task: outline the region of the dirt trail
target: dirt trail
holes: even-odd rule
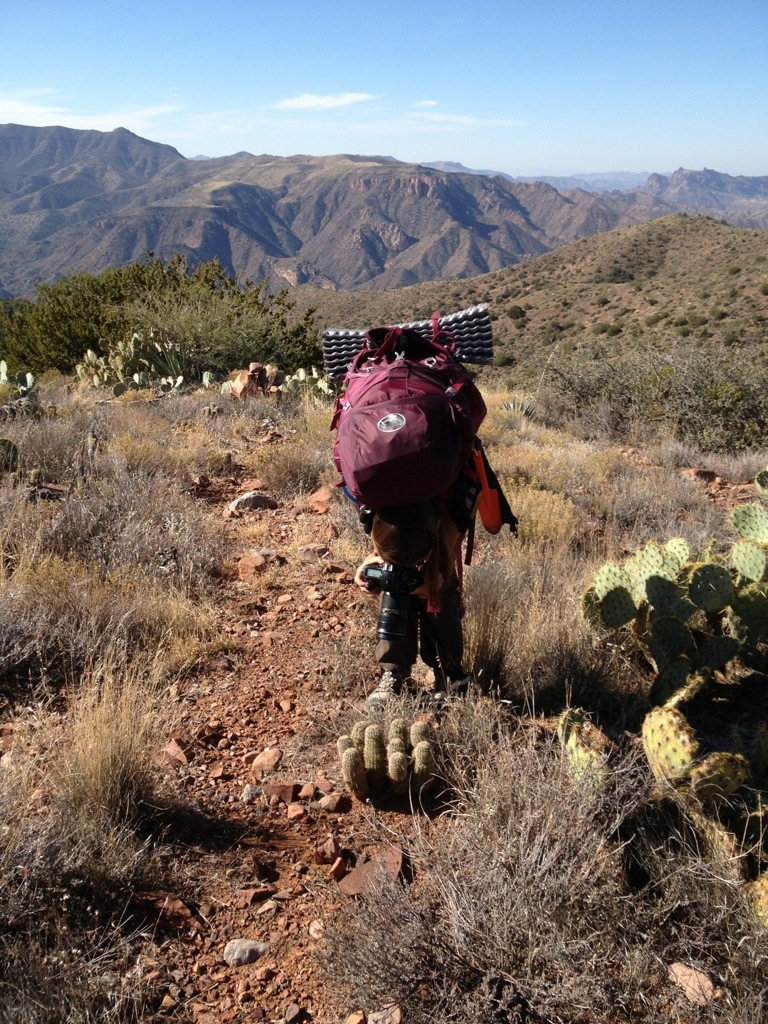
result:
[[[271,552],[267,552],[268,587],[259,571],[246,581],[234,576],[226,581],[219,628],[226,649],[173,691],[178,721],[161,756],[171,791],[181,781],[191,808],[176,825],[168,879],[179,879],[166,890],[138,895],[150,914],[159,910],[160,953],[143,964],[159,991],[161,1018],[199,1022],[320,1021],[344,1019],[343,1007],[336,1006],[315,956],[327,919],[346,898],[337,885],[344,873],[366,861],[383,843],[376,823],[382,814],[349,799],[341,782],[335,744],[342,722],[352,720],[364,697],[363,677],[372,669],[372,613],[352,583],[353,566],[333,560],[333,505],[321,495],[316,500],[268,511],[256,510],[230,520],[235,550],[245,555],[255,547],[246,537],[256,517],[268,517]],[[269,952],[251,965],[229,967],[222,957],[228,942],[239,937],[269,944]],[[204,484],[212,516],[220,516],[242,487],[226,480]]]

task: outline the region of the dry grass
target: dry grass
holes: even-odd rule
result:
[[[649,778],[622,734],[638,728],[649,680],[615,639],[593,635],[581,614],[581,596],[597,564],[651,540],[682,533],[697,547],[722,530],[722,517],[699,487],[675,471],[699,453],[661,445],[644,465],[604,442],[585,441],[503,408],[507,391],[490,392],[485,434],[491,456],[521,522],[520,537],[489,537],[478,527],[475,563],[466,570],[466,658],[478,685],[474,697],[451,707],[439,725],[445,792],[435,820],[416,817],[389,837],[409,847],[413,884],[383,883],[378,895],[340,910],[322,963],[350,1010],[398,1001],[408,1022],[617,1024],[620,1020],[757,1023],[763,1014],[766,938],[745,913],[741,888],[690,839],[696,831],[676,803],[651,799]],[[3,714],[67,712],[43,730],[9,786],[0,787],[0,1020],[65,1023],[148,1019],[135,953],[143,938],[124,934],[119,911],[129,890],[156,870],[151,843],[138,839],[137,824],[156,841],[156,824],[142,812],[157,796],[151,760],[163,722],[155,696],[178,670],[194,661],[209,636],[217,578],[230,553],[225,538],[186,491],[189,474],[257,476],[285,504],[336,478],[331,465],[330,405],[309,401],[233,403],[219,399],[220,413],[205,416],[210,394],[95,408],[81,395],[61,395],[56,417],[6,425],[22,454],[22,477],[0,481],[0,691]],[[574,785],[544,718],[571,704],[585,707],[619,744],[606,786],[598,792]],[[371,679],[374,611],[336,639],[323,641],[330,667],[324,690],[335,698],[361,694]],[[703,1011],[689,1007],[667,982],[666,969],[677,959],[700,967],[724,986],[724,998]],[[289,588],[302,578],[298,551],[314,538],[301,519],[283,517],[279,542],[290,560],[257,578],[259,592]],[[354,566],[368,547],[351,504],[334,492],[329,537],[333,558]],[[23,476],[33,469],[72,488],[60,502],[27,502]],[[246,538],[254,547],[273,547],[276,516],[254,517]],[[757,457],[703,457],[702,465],[749,477]],[[310,776],[312,748],[298,740],[292,761]],[[316,708],[313,736],[330,732],[325,707]],[[91,426],[100,440],[90,460],[82,454]],[[24,968],[30,956],[46,967],[34,978]],[[350,611],[368,607],[362,595],[350,594]]]

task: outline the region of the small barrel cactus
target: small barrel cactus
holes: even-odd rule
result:
[[[367,776],[362,759],[357,749],[353,746],[346,749],[342,756],[342,774],[346,785],[352,795],[360,801],[365,801],[369,794],[369,788]]]

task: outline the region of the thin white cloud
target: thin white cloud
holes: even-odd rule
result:
[[[427,108],[434,107],[438,105],[438,101],[431,99],[425,99],[412,104],[416,108]]]
[[[304,93],[296,97],[284,99],[275,105],[275,109],[286,110],[326,110],[349,106],[374,99],[373,94],[366,93],[344,92],[343,93],[322,95],[308,93]]]
[[[83,130],[110,131],[118,127],[124,127],[138,134],[149,132],[157,120],[177,111],[178,107],[171,104],[161,104],[133,110],[118,110],[99,113],[87,112],[76,112],[66,106],[44,101],[45,94],[32,92],[21,95],[0,95],[0,123],[15,123],[40,127],[56,125]]]

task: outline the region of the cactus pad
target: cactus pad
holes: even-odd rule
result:
[[[739,641],[745,641],[754,645],[768,638],[768,593],[764,584],[753,584],[738,591],[728,610],[728,625],[731,635]]]
[[[656,705],[665,704],[685,687],[692,669],[692,665],[689,659],[681,656],[666,663],[657,675],[649,696],[652,704]]]
[[[350,747],[342,754],[342,774],[346,785],[352,795],[360,801],[364,801],[368,798],[369,792],[367,777],[361,756],[355,747]]]
[[[610,591],[621,588],[629,592],[632,586],[630,576],[621,566],[609,562],[600,567],[595,576],[593,587],[600,601]]]
[[[600,599],[599,608],[601,619],[607,629],[617,629],[631,622],[637,615],[638,609],[628,588],[622,587],[617,587],[610,590]]]
[[[667,541],[663,549],[664,564],[675,577],[690,559],[691,555],[689,545],[683,538],[675,537]]]
[[[582,709],[567,709],[560,715],[557,732],[565,751],[570,776],[576,782],[587,781],[598,788],[605,782],[605,751],[608,741],[604,733],[587,720]]]
[[[720,800],[733,794],[747,779],[749,772],[749,766],[743,755],[727,752],[717,752],[710,755],[693,767],[690,774],[691,787],[695,795],[703,801]]]
[[[731,559],[734,566],[740,575],[746,579],[755,582],[763,581],[768,574],[768,547],[764,544],[749,540],[740,540],[734,544],[731,550]]]
[[[731,513],[730,518],[731,524],[738,534],[742,537],[762,542],[768,542],[768,511],[761,504],[747,504],[735,508]]]
[[[702,667],[707,667],[714,670],[723,670],[728,662],[738,655],[741,645],[734,637],[720,636],[712,639],[703,645],[699,652],[699,660]]]
[[[755,487],[759,494],[768,495],[768,469],[766,469],[757,474],[754,481]]]
[[[738,534],[742,537],[761,542],[768,542],[768,511],[762,504],[755,503],[740,506],[732,510],[730,517],[731,524]]]
[[[648,642],[648,647],[653,658],[660,669],[677,658],[695,649],[693,637],[687,626],[678,619],[671,617],[661,617],[653,622]]]
[[[644,581],[645,598],[654,610],[661,616],[671,616],[686,621],[696,610],[696,606],[685,598],[683,591],[675,582],[663,576],[653,575]]]
[[[680,712],[673,708],[662,707],[653,709],[645,717],[642,728],[642,741],[646,756],[655,777],[661,781],[675,781],[685,777],[692,766],[698,750],[698,744],[693,730]]]
[[[689,597],[697,607],[707,612],[714,612],[722,610],[731,603],[734,597],[734,588],[730,574],[724,567],[709,563],[696,565],[691,575],[689,585]]]
[[[745,887],[750,905],[756,917],[764,926],[768,927],[768,872],[763,872],[756,880],[750,883]]]

